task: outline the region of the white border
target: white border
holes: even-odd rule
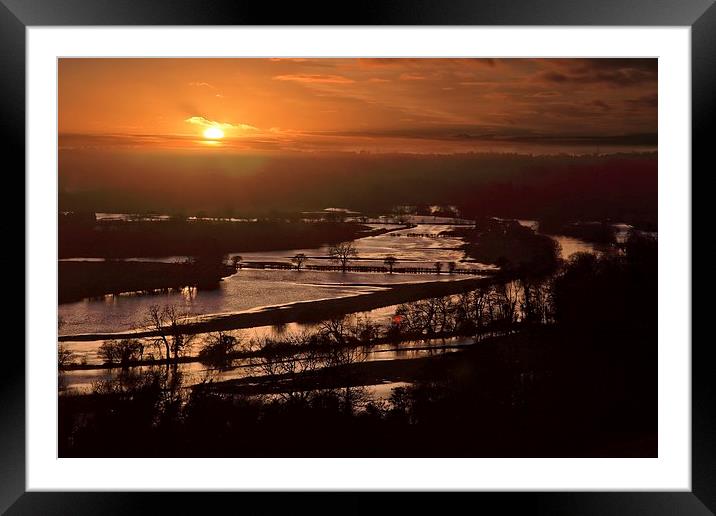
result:
[[[27,35],[27,251],[27,490],[197,489],[202,490],[320,489],[561,490],[690,490],[690,107],[690,28],[663,28],[261,28],[212,27],[208,28],[61,28],[29,27]],[[592,56],[659,57],[659,317],[659,459],[56,459],[56,297],[56,235],[57,189],[56,60],[58,56],[360,56],[583,57]]]

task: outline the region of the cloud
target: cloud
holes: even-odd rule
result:
[[[423,58],[359,58],[357,61],[359,67],[366,68],[394,68],[399,67],[420,66],[428,62],[428,60]]]
[[[534,78],[535,82],[540,82],[561,83],[569,81],[569,77],[563,73],[552,71],[543,71],[536,74]]]
[[[354,83],[354,80],[340,75],[326,74],[289,74],[285,75],[281,75],[273,77],[274,80],[287,81],[303,83],[319,83],[342,84]]]
[[[216,89],[214,86],[209,83],[205,82],[189,82],[189,85],[195,87],[206,87],[212,89]]]
[[[259,129],[251,125],[239,123],[240,124],[235,124],[224,122],[213,121],[200,116],[193,116],[185,119],[185,122],[207,128],[210,127],[216,127],[224,130],[237,129],[244,131],[258,131]]]
[[[476,134],[463,133],[453,135],[454,139],[469,140],[477,140],[485,142],[519,143],[532,144],[566,146],[600,145],[623,146],[656,146],[658,139],[656,133],[609,134],[605,135],[581,134],[574,135],[566,134],[529,134],[525,135],[515,134]]]
[[[399,68],[406,69],[410,68],[414,69],[418,68],[437,67],[443,68],[449,66],[463,67],[466,65],[474,65],[481,67],[493,68],[498,64],[498,60],[493,58],[419,58],[358,58],[357,63],[360,68],[376,68],[391,69]]]
[[[225,96],[213,85],[207,82],[191,82],[190,81],[189,86],[201,88],[207,88],[215,92],[215,97],[222,98]]]
[[[425,80],[426,78],[424,75],[412,73],[402,73],[399,78],[404,81],[408,81]]]
[[[514,128],[503,125],[467,125],[459,126],[452,126],[412,128],[317,132],[306,132],[303,136],[323,136],[368,138],[372,140],[384,138],[389,139],[426,140],[460,143],[513,143],[534,144],[554,146],[609,145],[616,146],[655,146],[657,142],[657,133],[598,134],[558,132],[548,133]]]
[[[638,108],[656,108],[658,105],[658,96],[656,92],[652,94],[644,95],[639,97],[635,99],[628,99],[627,102],[631,107]]]
[[[588,106],[595,107],[601,109],[605,111],[610,110],[611,108],[608,104],[601,100],[597,99],[592,101],[587,104]]]
[[[562,93],[555,91],[542,91],[526,96],[533,98],[549,98],[562,96]]]
[[[657,79],[657,68],[656,59],[597,59],[581,60],[565,59],[549,61],[555,69],[540,71],[532,77],[534,82],[544,82],[554,84],[603,84],[618,87],[637,85],[651,82],[655,83]]]
[[[576,59],[568,59],[552,60],[552,63],[574,70],[579,73],[588,73],[591,71],[611,71],[628,69],[637,70],[648,73],[652,75],[656,75],[658,71],[658,60],[653,58],[578,58]]]

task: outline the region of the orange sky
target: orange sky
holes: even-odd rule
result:
[[[656,148],[657,125],[657,60],[653,59],[134,59],[61,59],[59,63],[59,117],[60,149],[153,150],[246,153],[366,151],[370,152],[453,153],[476,151],[583,152]],[[207,127],[219,127],[226,137],[210,143],[201,135]]]

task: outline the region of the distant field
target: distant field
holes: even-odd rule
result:
[[[355,223],[254,222],[200,221],[76,221],[59,217],[59,258],[89,257],[108,258],[183,256],[193,256],[219,253],[268,251],[301,248],[312,248],[354,239],[381,231],[371,232],[367,226]]]

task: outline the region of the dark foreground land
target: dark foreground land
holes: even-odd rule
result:
[[[89,396],[61,396],[60,401],[60,456],[354,456],[559,457],[657,457],[656,353],[643,354],[655,335],[625,335],[621,338],[604,340],[561,331],[536,332],[487,340],[464,351],[420,359],[362,363],[295,378],[256,378],[195,387],[187,400],[181,401],[180,389],[163,393],[153,381],[138,381],[133,388]],[[362,412],[346,411],[346,400],[358,401],[362,385],[386,381],[412,381],[412,386],[394,389],[389,403],[369,403]],[[94,414],[78,427],[72,414]]]

